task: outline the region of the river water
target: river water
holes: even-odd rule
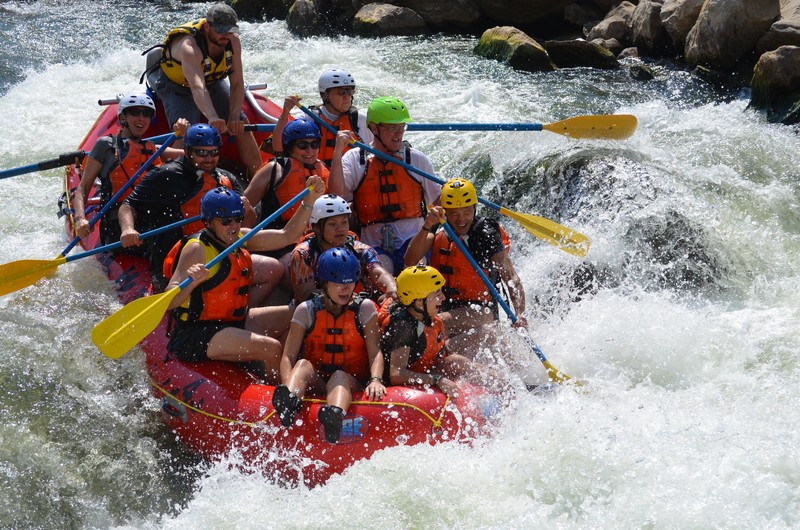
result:
[[[413,144],[430,155],[441,177],[466,176],[478,183],[484,195],[513,210],[545,216],[589,235],[593,247],[583,261],[535,240],[509,218],[504,223],[513,239],[512,258],[525,284],[533,337],[555,366],[587,383],[583,393],[567,388],[551,397],[520,396],[495,424],[493,434],[471,446],[404,447],[385,451],[316,489],[286,489],[238,466],[237,457],[209,465],[188,453],[158,421],[156,401],[150,397],[141,351],[112,362],[90,344],[91,327],[119,307],[111,285],[92,259],[65,265],[52,277],[0,300],[0,528],[531,528],[795,528],[800,526],[800,374],[799,153],[796,130],[769,124],[746,109],[747,93],[721,93],[673,67],[655,64],[657,79],[643,84],[626,73],[579,69],[529,75],[471,55],[473,38],[297,39],[280,22],[241,24],[246,80],[270,83],[266,94],[278,101],[294,92],[315,103],[316,78],[326,67],[347,67],[358,80],[357,105],[381,95],[399,96],[419,122],[552,122],[581,114],[630,113],[640,119],[636,134],[627,141],[575,141],[549,132],[471,132],[407,133]],[[0,3],[0,169],[41,161],[75,148],[100,111],[96,99],[135,89],[143,65],[139,52],[160,40],[169,27],[204,13],[207,3],[75,0]],[[53,258],[65,245],[55,213],[62,171],[54,170],[0,181],[0,262]],[[505,355],[529,381],[544,379],[542,366],[521,342]]]

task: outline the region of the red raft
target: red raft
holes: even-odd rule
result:
[[[252,464],[277,480],[289,484],[303,483],[310,487],[323,483],[333,475],[344,472],[354,462],[367,458],[377,451],[398,445],[433,444],[449,441],[468,442],[483,432],[487,418],[497,412],[497,400],[478,387],[462,386],[458,401],[451,401],[442,392],[420,387],[390,387],[382,402],[369,402],[357,393],[342,426],[340,441],[336,444],[328,443],[317,417],[322,399],[307,399],[292,428],[282,428],[271,403],[274,387],[263,383],[240,364],[221,362],[184,363],[167,352],[166,316],[156,330],[141,342],[154,395],[161,403],[163,420],[190,449],[210,460],[237,451],[248,465]],[[123,304],[152,293],[149,266],[145,259],[122,254],[102,253],[97,258],[112,281]],[[88,152],[98,137],[117,132],[116,103],[105,108],[80,147]],[[269,115],[278,115],[281,109],[266,98],[257,95],[244,105],[251,123],[264,123],[265,119],[250,106],[254,101]],[[69,167],[66,176],[67,197],[80,182],[80,167]],[[150,128],[153,134],[169,133],[159,104],[157,125]],[[87,250],[98,245],[99,236],[97,229],[80,244]],[[238,158],[235,145],[225,145],[223,154],[234,160]],[[67,214],[66,231],[71,235],[71,217]],[[256,138],[260,144],[266,133]]]

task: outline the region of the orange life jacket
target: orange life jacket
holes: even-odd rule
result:
[[[317,113],[322,120],[338,130],[350,130],[360,138],[358,134],[358,109],[352,106],[348,111],[341,115],[334,121],[330,121],[319,107],[313,106],[309,108]],[[331,166],[336,140],[336,134],[332,133],[326,127],[321,127],[321,144],[318,156],[329,168]],[[349,143],[343,152],[347,152],[351,147]]]
[[[370,376],[369,358],[364,337],[363,325],[358,318],[362,303],[375,303],[366,298],[356,297],[340,316],[336,317],[324,308],[321,295],[316,295],[310,300],[314,307],[314,320],[305,335],[301,356],[313,364],[317,371],[328,377],[338,370],[351,374],[360,381],[365,382]]]
[[[446,280],[446,284],[442,291],[447,298],[455,300],[478,302],[493,302],[493,296],[478,274],[468,260],[444,230],[439,230],[434,240],[431,255],[430,265],[438,270]],[[472,235],[480,223],[484,223],[487,219],[476,216],[469,230],[467,248],[474,257],[474,246],[480,243],[478,235]],[[497,283],[499,274],[492,266],[488,270],[482,267],[484,272],[493,283]],[[507,235],[503,228],[498,224],[502,240],[506,250],[511,246]]]
[[[156,151],[155,145],[150,141],[127,139],[128,151],[124,159],[120,160],[120,152],[122,148],[123,137],[111,135],[115,162],[108,175],[101,175],[101,194],[104,202],[109,200],[113,195],[119,191]],[[117,204],[121,204],[130,194],[146,172],[142,172],[135,182],[118,199]],[[160,165],[160,160],[156,159],[151,166]]]
[[[396,164],[387,162],[374,156],[367,159],[367,167],[364,175],[354,191],[353,201],[359,221],[363,225],[367,225],[380,222],[387,223],[395,220],[409,218],[422,218],[426,212],[422,184],[411,176],[405,169]]]
[[[327,187],[330,170],[319,160],[310,168],[296,160],[289,158],[282,163],[277,160],[273,168],[273,185],[274,193],[277,200],[277,206],[271,211],[262,208],[262,217],[265,218],[292,199],[305,189],[307,179],[312,175],[319,175]],[[300,206],[299,202],[281,215],[284,224],[289,222]],[[276,173],[275,168],[280,163],[282,170],[282,175],[278,181],[274,182]]]
[[[441,318],[437,316],[431,318],[430,324],[423,324],[423,333],[419,334],[416,342],[398,346],[408,346],[410,350],[407,368],[417,373],[429,373],[440,361],[446,357],[445,343],[447,338],[445,327]],[[385,302],[379,310],[379,321],[382,331],[386,329],[392,319],[401,319],[406,320],[416,328],[421,322],[415,319],[405,307],[393,302],[388,308]],[[390,361],[391,352],[384,351],[384,354],[387,368]]]
[[[202,181],[195,194],[191,196],[188,200],[182,203],[180,207],[183,219],[187,219],[196,216],[200,214],[200,207],[202,198],[207,192],[217,187],[222,186],[233,189],[232,183],[228,177],[215,171],[214,175],[202,172]],[[202,219],[183,226],[182,228],[184,236],[193,234],[203,230],[205,226]]]
[[[245,318],[249,303],[249,291],[252,279],[252,261],[249,251],[240,247],[211,269],[208,279],[194,289],[187,300],[173,311],[173,317],[183,322],[210,321],[220,321],[225,322],[240,321]],[[204,229],[201,233],[184,238],[173,246],[163,264],[163,273],[166,278],[171,278],[183,248],[190,242],[198,242],[205,251],[205,264],[215,258],[225,247],[213,239]]]

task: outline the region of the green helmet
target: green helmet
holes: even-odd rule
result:
[[[407,108],[403,102],[397,98],[393,97],[380,97],[372,101],[368,107],[367,116],[367,122],[379,124],[384,123],[390,124],[407,123],[412,121]]]

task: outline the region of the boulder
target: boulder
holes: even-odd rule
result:
[[[294,0],[232,0],[231,5],[237,13],[240,19],[264,19],[268,20],[277,19],[282,20],[286,18]]]
[[[592,43],[602,46],[616,56],[623,50],[623,45],[616,39],[598,39],[591,40]]]
[[[761,38],[756,45],[756,50],[759,54],[763,54],[764,52],[774,50],[783,45],[800,45],[800,0],[784,0],[781,2],[780,17]]]
[[[429,29],[420,15],[410,9],[388,4],[375,3],[365,5],[357,12],[353,21],[353,30],[357,35],[367,37],[379,37],[393,35],[416,35],[428,33]]]
[[[528,71],[551,71],[557,68],[550,59],[545,49],[537,42],[525,33],[518,29],[510,26],[503,26],[489,29],[484,32],[474,50],[477,55],[505,62],[515,68]]]
[[[410,9],[417,13],[424,21],[427,26],[433,29],[462,29],[474,26],[480,19],[481,13],[475,0],[438,0],[434,2],[427,0],[391,0],[393,5]]]
[[[630,19],[631,33],[631,38],[634,45],[641,50],[645,52],[662,52],[670,49],[670,42],[669,37],[661,21],[660,16],[663,0],[641,0],[635,9]]]
[[[599,7],[592,3],[584,0],[577,3],[566,6],[564,10],[563,17],[565,20],[577,26],[583,26],[589,22],[598,21],[603,18],[606,11],[601,11]]]
[[[615,39],[622,43],[626,43],[630,42],[630,28],[629,21],[637,6],[628,1],[624,1],[608,13],[605,18],[590,30],[587,37],[590,41],[598,38],[606,40],[609,39]]]
[[[577,1],[575,0],[475,0],[483,16],[495,22],[520,25],[530,25],[552,16],[562,17],[565,7]]]
[[[800,123],[800,46],[781,46],[776,50],[764,53],[759,59],[755,67],[751,84],[752,88],[751,99],[749,107],[766,111],[768,119],[772,122],[780,122],[786,124]]]
[[[560,68],[579,67],[588,67],[602,69],[617,69],[620,65],[613,53],[603,46],[593,41],[589,42],[582,39],[566,40],[553,40],[545,42],[544,47],[551,60]]]
[[[698,18],[703,4],[705,0],[665,0],[660,13],[661,22],[670,38],[672,42],[674,50],[682,54],[684,50],[686,38],[690,30],[694,25]]]
[[[324,34],[328,28],[324,17],[320,10],[316,0],[295,0],[290,9],[287,15],[286,20],[288,28],[291,32],[301,37],[309,37]]]
[[[730,69],[746,54],[753,51],[756,43],[770,27],[780,14],[780,0],[706,0],[702,8],[697,21],[687,36],[684,54],[686,61],[692,65],[704,65],[715,69],[724,70]]]

